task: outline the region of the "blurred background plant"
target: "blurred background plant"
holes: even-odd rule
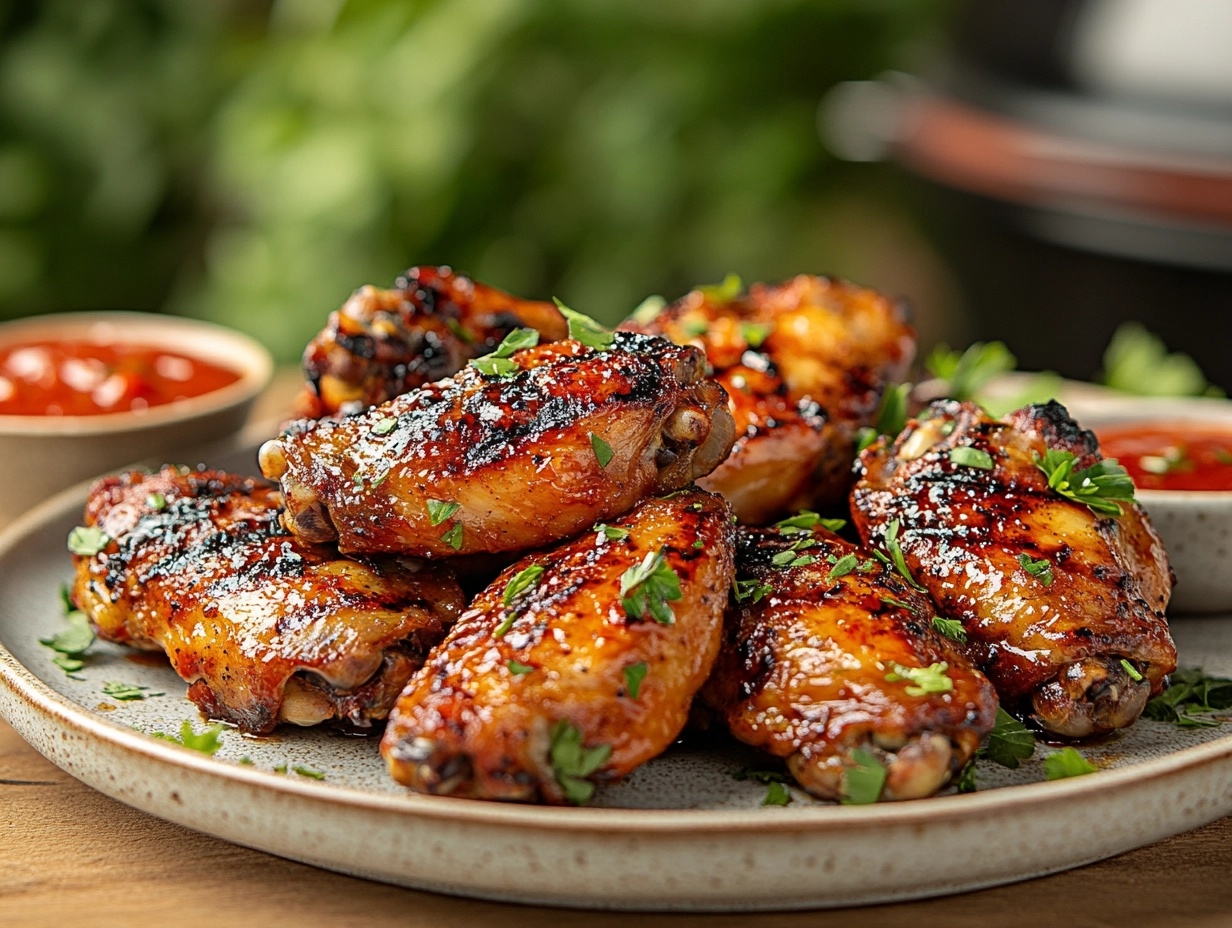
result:
[[[777,279],[802,271],[838,273],[913,298],[927,337],[943,328],[955,298],[946,277],[902,206],[891,167],[847,164],[827,155],[816,136],[816,105],[832,85],[927,60],[948,5],[944,0],[622,0],[280,0],[270,3],[248,0],[8,0],[0,24],[0,317],[93,307],[166,310],[209,318],[252,332],[285,360],[294,359],[328,314],[360,283],[387,285],[410,263],[446,263],[524,296],[559,296],[611,323],[652,292],[671,296],[734,270],[746,279]]]

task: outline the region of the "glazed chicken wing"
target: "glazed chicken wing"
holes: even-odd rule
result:
[[[455,374],[468,360],[490,353],[514,328],[533,327],[548,341],[565,337],[566,322],[553,303],[523,300],[475,281],[446,267],[413,267],[400,277],[391,291],[365,286],[356,291],[341,308],[330,315],[326,328],[309,343],[302,360],[307,384],[299,405],[301,416],[308,417],[356,413],[423,385]]]
[[[938,402],[911,423],[892,444],[882,440],[861,455],[862,474],[852,494],[854,516],[867,544],[882,545],[897,522],[897,543],[908,568],[945,614],[962,620],[980,664],[1007,705],[1029,713],[1046,731],[1074,739],[1107,732],[1132,723],[1175,666],[1176,654],[1165,616],[1172,580],[1165,550],[1141,509],[1131,500],[1096,501],[1103,514],[1055,490],[1041,466],[1050,450],[1058,461],[1072,460],[1071,494],[1083,491],[1082,471],[1101,461],[1095,435],[1078,427],[1058,403],[1026,407],[997,422],[971,403]]]
[[[300,422],[260,450],[261,466],[266,476],[281,480],[287,506],[285,525],[308,543],[336,540],[343,552],[396,552],[432,556],[529,550],[576,534],[595,522],[624,513],[645,495],[673,490],[712,470],[732,446],[732,424],[721,387],[703,378],[704,360],[697,348],[682,348],[656,337],[617,332],[609,350],[597,350],[570,339],[517,352],[509,376],[492,376],[472,367],[352,418]]]
[[[461,591],[447,568],[388,558],[363,562],[342,558],[326,547],[303,544],[285,533],[279,521],[279,492],[250,479],[215,471],[184,472],[169,466],[156,474],[131,473],[102,479],[90,491],[84,522],[104,533],[105,544],[96,555],[74,557],[76,574],[72,597],[105,639],[166,653],[175,669],[189,684],[188,695],[208,717],[230,721],[249,733],[268,732],[281,721],[308,726],[334,718],[362,727],[385,717],[411,674],[461,611]]]
[[[914,355],[914,335],[897,304],[878,293],[837,279],[801,275],[781,285],[754,284],[745,296],[708,287],[692,291],[648,321],[625,323],[621,328],[663,335],[680,344],[694,344],[704,349],[717,381],[726,389],[738,436],[731,455],[700,485],[727,497],[743,523],[765,523],[790,510],[842,501],[850,486],[855,431],[873,421],[886,385],[903,377]]]
[[[883,788],[860,801],[922,798],[936,792],[964,767],[994,723],[998,701],[990,683],[971,663],[961,648],[938,631],[931,603],[879,560],[820,528],[785,534],[773,529],[741,529],[737,538],[737,595],[729,613],[721,655],[702,696],[726,721],[734,737],[783,758],[800,785],[818,797],[837,800],[852,796],[847,779],[860,767],[885,780]]]
[[[478,597],[408,686],[392,714],[380,747],[393,778],[421,792],[489,799],[580,803],[589,798],[595,783],[617,779],[664,750],[684,727],[691,700],[709,672],[719,646],[723,612],[733,574],[731,509],[720,497],[691,489],[645,501],[624,517],[550,551],[534,553],[508,569]]]

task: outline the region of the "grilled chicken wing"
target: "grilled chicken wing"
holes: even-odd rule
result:
[[[477,798],[558,803],[586,801],[595,783],[616,779],[664,750],[684,726],[691,700],[709,672],[720,643],[723,612],[733,574],[733,532],[728,505],[718,496],[692,489],[645,501],[620,520],[549,551],[532,554],[505,571],[472,605],[410,683],[391,716],[380,748],[394,779],[419,791]]]
[[[932,795],[964,767],[994,723],[998,701],[990,683],[971,663],[962,649],[936,630],[932,604],[880,561],[820,528],[787,535],[773,529],[740,529],[737,539],[737,597],[729,612],[720,656],[702,698],[725,719],[734,737],[786,759],[789,768],[804,789],[824,799],[841,799],[849,794],[847,778],[856,767],[878,765],[886,772],[882,800],[912,799]],[[930,667],[918,681],[914,674]]]
[[[549,341],[565,337],[565,319],[552,303],[522,300],[456,273],[447,267],[414,267],[398,278],[392,291],[368,286],[358,289],[338,311],[332,313],[324,330],[311,341],[302,357],[307,386],[298,406],[303,417],[356,413],[423,385],[455,374],[468,360],[491,352],[514,328],[531,327]]]
[[[669,306],[648,322],[625,322],[624,329],[664,335],[679,344],[696,344],[704,349],[717,381],[726,389],[738,436],[732,453],[701,485],[728,498],[742,522],[764,523],[789,510],[841,501],[850,487],[854,432],[873,421],[886,385],[904,376],[915,351],[914,333],[896,304],[874,291],[835,279],[801,275],[781,285],[754,284],[745,297],[716,291],[715,287],[695,290]]]
[[[249,479],[215,471],[184,472],[169,466],[156,474],[131,473],[102,479],[90,492],[84,520],[109,539],[99,554],[74,557],[76,574],[72,597],[105,639],[167,653],[175,670],[189,683],[188,695],[208,717],[230,721],[252,734],[270,731],[280,720],[309,726],[335,717],[361,727],[385,716],[412,673],[462,609],[461,591],[447,568],[391,559],[362,562],[345,559],[323,546],[304,545],[285,533],[278,520],[279,492]]]
[[[971,403],[938,402],[911,423],[891,445],[881,441],[861,454],[862,475],[852,494],[855,519],[866,544],[882,544],[893,521],[900,523],[897,539],[907,566],[944,613],[962,621],[980,663],[1007,705],[1029,712],[1043,728],[1060,736],[1080,738],[1130,725],[1176,665],[1176,654],[1165,616],[1172,580],[1165,550],[1139,506],[1125,501],[1121,517],[1099,516],[1084,504],[1058,495],[1037,463],[1050,449],[1075,455],[1075,471],[1101,461],[1095,436],[1076,425],[1059,403],[1029,406],[998,422]]]
[[[337,540],[343,552],[391,551],[430,556],[529,550],[575,534],[597,521],[624,513],[646,494],[674,490],[711,471],[729,450],[734,435],[722,388],[703,378],[704,360],[697,348],[682,348],[655,337],[618,332],[610,349],[599,351],[571,339],[531,348],[512,356],[521,369],[506,378],[489,376],[472,367],[352,418],[300,422],[260,450],[261,466],[266,476],[281,480],[287,506],[284,524],[306,542]]]

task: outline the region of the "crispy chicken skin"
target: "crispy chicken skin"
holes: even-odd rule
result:
[[[855,430],[873,421],[886,385],[904,377],[915,352],[915,335],[897,304],[878,293],[838,279],[801,275],[779,285],[754,284],[746,295],[729,298],[708,287],[692,291],[648,321],[627,321],[621,328],[663,335],[680,344],[694,344],[704,349],[717,381],[726,389],[738,436],[732,454],[700,485],[726,496],[743,523],[765,523],[793,509],[841,502],[850,488]]]
[[[232,722],[249,733],[267,733],[281,721],[309,725],[336,718],[361,727],[385,717],[408,679],[461,611],[463,595],[448,568],[389,558],[364,562],[346,559],[325,546],[305,545],[285,533],[279,522],[280,494],[258,481],[217,471],[186,472],[167,466],[154,475],[134,472],[102,479],[90,490],[84,523],[100,528],[110,540],[97,556],[74,556],[76,575],[71,597],[106,639],[150,650],[164,650],[178,674],[190,683],[188,695],[208,717]]]
[[[734,433],[723,390],[705,378],[702,352],[648,336],[617,332],[612,348],[600,351],[568,339],[515,353],[519,370],[505,378],[489,376],[472,367],[352,418],[299,421],[259,452],[264,475],[281,481],[287,505],[284,524],[308,543],[337,539],[342,552],[396,552],[427,556],[526,551],[576,534],[596,522],[627,512],[643,495],[672,491],[713,470],[729,451]]]
[[[858,763],[854,751],[867,751],[887,770],[882,800],[914,799],[932,795],[964,767],[994,723],[998,701],[990,683],[973,665],[960,647],[935,630],[933,605],[880,561],[822,529],[787,536],[774,529],[740,529],[737,538],[737,579],[756,583],[763,594],[744,593],[729,609],[721,653],[702,698],[724,718],[734,737],[783,758],[802,787],[822,799],[842,799],[847,772]],[[893,679],[897,667],[924,668],[943,662],[953,690],[910,695],[911,681]],[[850,554],[859,560],[852,569],[832,579],[830,572]],[[777,566],[772,561],[794,547],[801,564]]]
[[[997,422],[972,403],[936,402],[891,443],[883,439],[860,455],[861,476],[852,495],[855,522],[867,544],[881,545],[892,520],[900,521],[898,539],[906,564],[944,614],[961,620],[972,642],[976,658],[1008,706],[1028,713],[1047,731],[1070,739],[1102,734],[1131,724],[1177,662],[1165,615],[1173,581],[1165,550],[1137,503],[1127,503],[1120,518],[1097,516],[1089,507],[1055,493],[1035,461],[1051,449],[1073,452],[1079,470],[1101,460],[1095,435],[1080,428],[1057,402],[1026,407]],[[973,448],[991,455],[991,470],[957,463],[949,456],[954,448]]]
[[[359,412],[420,386],[452,375],[471,359],[489,353],[516,327],[535,328],[546,341],[565,337],[566,321],[553,304],[519,299],[443,267],[411,267],[389,291],[366,285],[355,292],[340,309],[331,314],[325,328],[308,344],[302,360],[307,383],[299,404],[300,416],[311,418]]]
[[[600,766],[586,774],[588,783],[615,780],[664,750],[683,728],[692,698],[710,671],[720,644],[724,608],[733,575],[733,531],[729,506],[721,498],[694,488],[646,501],[611,525],[613,532],[591,531],[552,550],[532,554],[508,569],[477,598],[408,686],[391,716],[380,748],[394,779],[418,791],[474,798],[562,803],[569,798],[552,750],[553,733],[570,726],[586,751],[611,750]],[[679,580],[680,599],[665,601],[673,614],[665,625],[643,611],[641,619],[630,617],[622,603],[622,576],[659,552]],[[544,568],[536,583],[506,602],[510,581],[534,565]]]

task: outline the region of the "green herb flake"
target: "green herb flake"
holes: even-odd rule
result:
[[[642,561],[625,571],[621,576],[620,593],[622,604],[627,616],[632,619],[642,619],[648,614],[659,624],[669,625],[674,623],[676,617],[667,602],[682,599],[679,578],[673,569],[668,565],[663,550],[656,553],[648,553]]]
[[[379,436],[387,435],[397,427],[398,419],[394,417],[384,417],[375,424],[372,430],[373,434]]]
[[[992,457],[988,452],[967,446],[953,448],[949,453],[949,458],[952,463],[961,466],[984,470],[992,470],[994,465]]]
[[[896,519],[890,522],[886,530],[884,539],[885,547],[894,566],[911,587],[918,591],[924,592],[924,587],[917,583],[908,569],[898,538],[901,526],[900,520]]]
[[[506,661],[506,665],[511,674],[518,676],[529,674],[535,670],[534,666],[526,664],[512,658]]]
[[[944,396],[961,401],[975,400],[978,393],[991,379],[1015,369],[1017,360],[1003,342],[988,342],[976,342],[962,352],[952,351],[945,345],[940,345],[926,358],[925,367],[936,377],[945,381]]]
[[[255,766],[253,761],[248,755],[242,755],[237,762],[238,765],[245,766]]]
[[[831,569],[827,575],[827,582],[832,582],[843,576],[852,572],[857,568],[859,559],[855,553],[850,553],[835,561]]]
[[[947,674],[948,662],[935,662],[926,667],[909,667],[895,663],[890,664],[892,671],[884,676],[887,682],[906,682],[910,684],[905,689],[906,694],[914,697],[951,692],[954,688],[952,679]]]
[[[741,324],[740,330],[743,339],[750,348],[756,350],[761,348],[768,337],[773,331],[774,327],[772,323],[759,324],[746,322]]]
[[[630,698],[636,699],[639,697],[641,684],[648,672],[648,666],[646,662],[639,662],[624,667],[623,672],[626,691]]]
[[[430,523],[434,527],[442,524],[451,518],[461,506],[458,502],[433,499],[427,499],[427,507]]]
[[[446,532],[441,535],[441,540],[443,541],[455,550],[460,550],[463,544],[463,525],[459,522],[455,522]]]
[[[163,696],[163,692],[148,692],[150,687],[129,684],[117,681],[106,681],[102,688],[103,694],[120,701],[130,701],[143,700],[148,697]]]
[[[974,760],[969,760],[963,768],[956,779],[955,783],[957,792],[962,794],[978,792],[976,764]]]
[[[628,538],[630,534],[629,530],[601,523],[594,526],[595,531],[609,541],[620,541]]]
[[[68,537],[68,550],[75,555],[87,557],[92,557],[105,549],[111,540],[98,526],[79,526],[72,529]]]
[[[150,733],[152,737],[174,743],[198,752],[208,755],[213,755],[221,746],[221,733],[227,728],[223,723],[217,723],[199,733],[195,732],[190,720],[184,720],[181,725],[179,737],[161,732],[154,732]]]
[[[632,312],[629,317],[631,321],[643,325],[653,322],[660,314],[668,303],[661,295],[652,295],[645,298]]]
[[[765,796],[762,801],[761,805],[766,806],[786,806],[792,801],[792,797],[787,787],[782,782],[770,782],[767,786],[767,790]]]
[[[305,765],[295,765],[290,768],[296,775],[320,781],[326,779],[325,773]]]
[[[606,744],[591,748],[584,748],[581,730],[571,723],[563,720],[556,723],[551,730],[549,757],[558,783],[561,787],[567,800],[576,805],[584,804],[592,798],[596,786],[587,779],[607,762],[611,754],[611,746]]]
[[[52,663],[69,674],[74,673],[84,668],[84,660],[61,653],[57,653],[52,658]]]
[[[846,767],[844,775],[843,794],[841,798],[841,804],[860,805],[876,803],[881,797],[887,777],[887,770],[874,754],[864,749],[855,749],[851,755],[856,764]]]
[[[275,774],[279,774],[284,775],[288,772],[288,765],[284,762],[273,767],[272,770]]]
[[[691,547],[695,549],[703,549],[705,545],[702,539],[698,538],[692,543]]]
[[[703,318],[694,318],[681,321],[680,326],[683,335],[687,338],[695,338],[706,334],[709,329],[709,323]]]
[[[1097,772],[1099,768],[1088,760],[1073,747],[1065,747],[1048,755],[1044,761],[1046,779],[1050,781],[1075,777]]]
[[[1022,760],[1028,759],[1034,754],[1036,743],[1033,734],[1015,718],[1003,709],[998,707],[995,724],[978,755],[1009,769],[1016,769]]]
[[[914,614],[914,609],[912,605],[889,595],[885,595],[880,598],[881,603],[888,606],[905,610]]]
[[[596,457],[601,468],[606,468],[614,454],[613,450],[609,443],[595,433],[590,433],[590,441]]]
[[[860,428],[855,435],[855,451],[857,455],[870,446],[883,434],[892,438],[900,434],[905,428],[912,384],[904,383],[890,386],[883,395],[874,425]]]
[[[755,578],[754,579],[736,580],[733,585],[734,595],[738,603],[747,603],[754,604],[758,602],[772,590],[771,585],[758,582]]]
[[[474,343],[477,339],[476,335],[462,324],[458,319],[452,318],[446,318],[444,321],[447,328],[458,338],[465,344],[469,345]]]
[[[159,492],[155,492],[147,495],[146,500],[146,505],[155,512],[162,512],[167,506],[167,500],[165,495]]]
[[[1161,396],[1222,396],[1224,391],[1208,382],[1199,365],[1188,355],[1181,353],[1170,353],[1162,340],[1139,323],[1127,322],[1117,328],[1103,356],[1103,370],[1097,379],[1109,387],[1131,394]]]
[[[955,619],[936,616],[931,621],[932,627],[945,637],[960,643],[967,643],[967,634],[961,622]]]
[[[1135,666],[1126,659],[1122,658],[1120,662],[1121,665],[1129,676],[1134,682],[1140,682],[1144,680],[1144,676],[1138,670]]]
[[[516,597],[537,585],[545,570],[543,566],[537,564],[526,567],[513,576],[507,584],[502,597],[503,604],[507,607],[511,606]]]
[[[1074,471],[1076,458],[1073,452],[1051,449],[1041,458],[1037,455],[1035,459],[1036,465],[1048,478],[1049,487],[1063,497],[1085,505],[1098,515],[1118,517],[1123,513],[1122,501],[1132,502],[1134,498],[1134,484],[1123,467],[1114,459],[1102,460],[1080,471]]]
[[[700,285],[695,288],[707,300],[714,303],[728,303],[740,296],[743,290],[743,282],[741,276],[729,272],[721,283],[710,285]]]
[[[569,337],[593,349],[601,351],[610,349],[614,341],[615,336],[590,317],[584,314],[571,309],[558,299],[554,297],[554,301],[558,309],[567,320]]]
[[[1196,713],[1208,713],[1232,709],[1232,679],[1208,676],[1199,669],[1179,669],[1171,675],[1169,687],[1162,693],[1148,702],[1143,713],[1144,717],[1158,721],[1170,722],[1183,729],[1217,727],[1220,723],[1219,719],[1204,717]]]
[[[517,363],[511,359],[494,357],[490,355],[468,361],[469,365],[487,377],[503,378],[511,376],[520,369]]]
[[[95,634],[85,614],[79,611],[70,611],[65,617],[69,627],[58,632],[50,638],[40,639],[40,643],[55,652],[51,662],[67,673],[73,673],[83,668],[85,653],[95,640]]]
[[[831,532],[837,532],[843,529],[847,523],[845,519],[837,518],[825,518],[812,511],[803,510],[795,515],[775,523],[774,527],[782,533],[787,535],[804,534],[811,534],[813,529],[819,526]]]
[[[1039,580],[1043,586],[1050,587],[1054,581],[1054,577],[1051,563],[1046,559],[1032,560],[1026,553],[1018,555],[1018,562],[1027,573]]]

